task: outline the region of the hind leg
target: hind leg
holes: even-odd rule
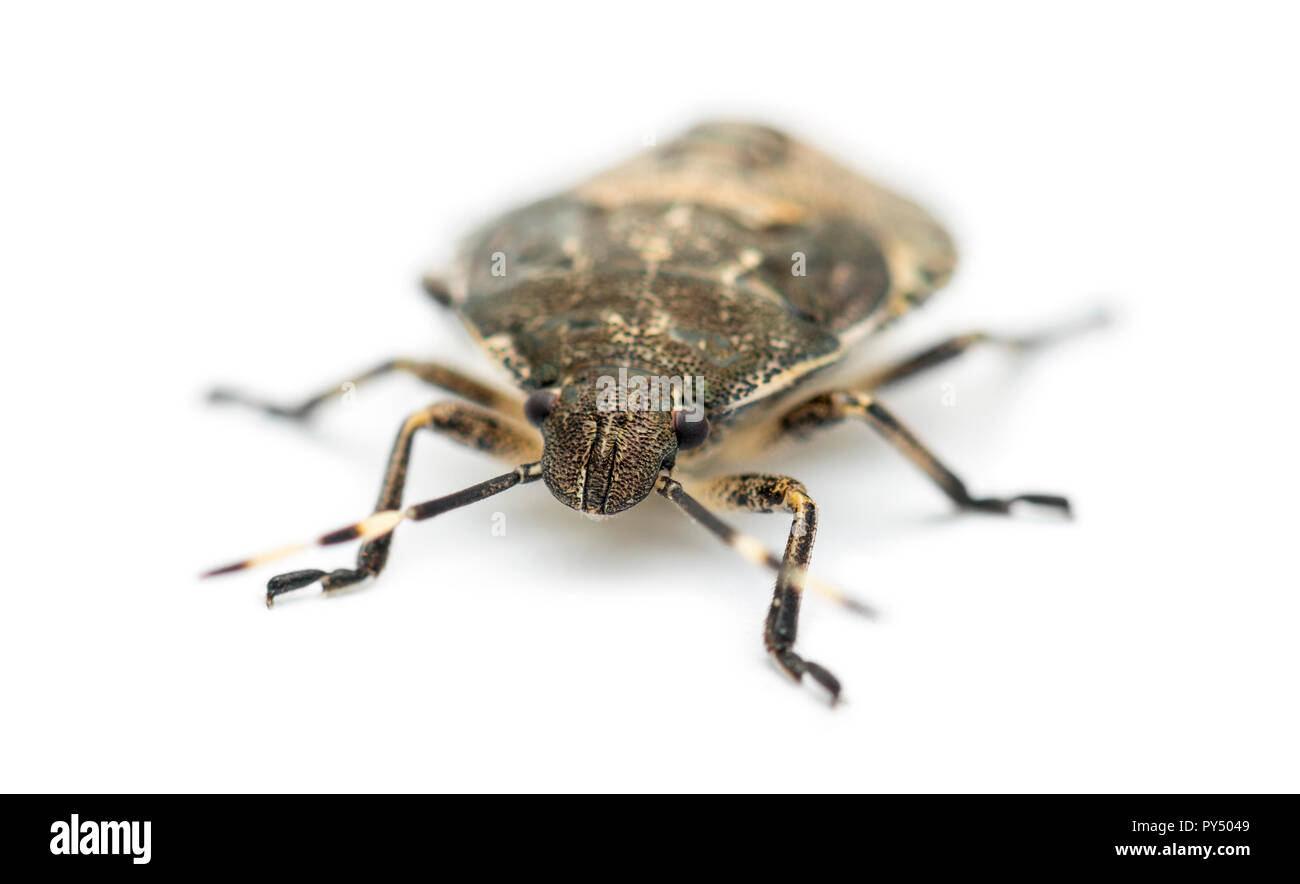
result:
[[[518,395],[481,382],[440,363],[399,358],[387,361],[294,404],[278,404],[226,388],[216,388],[209,393],[209,402],[234,402],[275,416],[304,421],[312,417],[323,404],[340,398],[358,385],[392,373],[406,373],[476,404],[516,417],[522,417],[522,400]]]
[[[954,336],[929,347],[895,364],[876,371],[849,386],[854,389],[872,391],[894,384],[949,361],[982,344],[996,345],[1015,353],[1031,352],[1077,334],[1106,325],[1109,320],[1105,313],[1098,311],[1079,319],[1025,335],[1002,335],[979,331]]]

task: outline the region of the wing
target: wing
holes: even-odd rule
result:
[[[800,310],[840,333],[896,317],[946,283],[956,264],[956,251],[945,229],[923,208],[847,168],[809,146],[772,129],[749,123],[711,122],[580,185],[573,193],[578,200],[610,211],[646,204],[690,205],[723,213],[751,232],[752,245],[764,256],[756,270],[764,283],[787,297]],[[803,252],[805,276],[792,273],[795,252]]]
[[[706,377],[720,409],[737,409],[796,384],[806,375],[839,359],[848,343],[908,309],[948,279],[956,256],[947,235],[924,211],[777,131],[748,124],[710,123],[559,195],[508,213],[467,238],[448,288],[463,318],[488,349],[525,386],[546,385],[563,378],[572,364],[668,364]]]

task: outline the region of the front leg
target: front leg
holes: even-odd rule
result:
[[[1035,493],[1024,493],[1002,498],[976,498],[970,494],[964,482],[946,466],[881,404],[868,394],[846,391],[838,391],[818,395],[796,406],[781,417],[777,432],[779,436],[805,437],[815,430],[851,418],[861,419],[869,424],[930,477],[960,509],[1005,514],[1009,513],[1014,503],[1021,502],[1054,508],[1069,516],[1070,510],[1068,500],[1058,495]]]
[[[418,431],[427,429],[479,450],[507,460],[531,460],[540,456],[540,444],[533,434],[492,412],[462,403],[440,401],[412,415],[405,421],[397,434],[374,510],[376,514],[400,510],[413,442]],[[266,601],[269,607],[277,596],[319,581],[325,591],[341,589],[377,575],[385,567],[393,537],[391,533],[385,533],[364,543],[359,551],[355,568],[327,572],[315,568],[277,575],[268,582]]]
[[[701,497],[721,510],[770,513],[779,510],[792,514],[791,527],[765,626],[764,637],[767,650],[781,667],[798,682],[806,673],[828,691],[833,704],[838,698],[841,688],[839,681],[825,668],[794,653],[799,611],[817,525],[817,508],[803,484],[787,476],[768,474],[735,474],[714,479],[701,488]],[[660,492],[703,526],[726,539],[726,528],[719,529],[717,521],[708,508],[686,493],[679,483],[669,479]]]

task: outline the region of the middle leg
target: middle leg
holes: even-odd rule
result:
[[[965,483],[942,462],[879,402],[870,394],[847,391],[836,391],[818,395],[795,406],[781,417],[777,431],[780,436],[805,437],[815,430],[851,418],[863,419],[932,479],[939,488],[961,509],[1006,514],[1010,512],[1013,503],[1023,502],[1057,509],[1068,515],[1070,511],[1068,500],[1062,496],[1042,493],[1024,493],[1002,498],[976,498],[970,494]]]

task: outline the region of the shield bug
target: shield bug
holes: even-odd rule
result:
[[[710,533],[778,575],[764,631],[766,649],[796,681],[807,675],[837,699],[841,685],[829,671],[795,652],[797,621],[808,570],[818,516],[814,500],[799,480],[775,473],[732,474],[693,482],[713,453],[802,436],[844,420],[862,421],[894,445],[960,509],[1004,514],[1022,502],[1070,512],[1065,497],[1038,493],[979,498],[877,399],[877,391],[987,342],[1025,350],[1057,337],[1063,330],[1014,339],[975,332],[945,340],[902,362],[837,388],[812,392],[809,381],[860,342],[924,300],[952,274],[957,254],[947,233],[925,210],[777,130],[752,124],[713,121],[562,193],[519,208],[468,237],[447,280],[426,278],[425,289],[458,317],[514,381],[515,389],[497,387],[435,362],[395,358],[351,380],[357,384],[389,372],[407,372],[453,395],[407,417],[397,434],[373,515],[307,543],[216,569],[208,574],[235,572],[310,546],[362,541],[354,569],[292,571],[270,578],[265,600],[316,583],[332,591],[378,575],[385,566],[398,523],[424,520],[526,483],[542,481],[560,503],[594,517],[611,516],[656,495],[669,500]],[[426,429],[511,462],[512,470],[442,498],[404,506],[403,489],[413,438]],[[792,520],[785,552],[779,558],[714,514],[726,511],[785,512]],[[289,407],[217,390],[212,399],[241,402],[280,416],[305,421],[339,392],[337,387]]]

